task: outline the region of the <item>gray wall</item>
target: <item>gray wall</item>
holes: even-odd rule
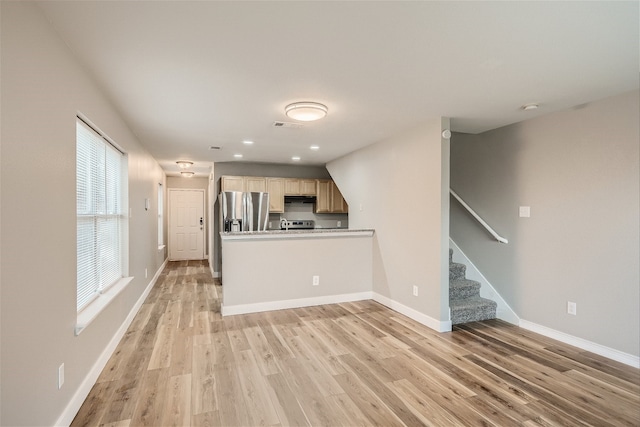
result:
[[[220,162],[214,164],[214,186],[216,195],[220,193],[220,177],[225,175],[240,176],[277,177],[290,178],[304,178],[327,179],[331,178],[327,170],[324,166],[313,166],[291,165],[260,163],[238,162]],[[221,258],[221,247],[219,235],[219,221],[218,217],[220,208],[217,199],[213,201],[214,214],[213,235],[213,247],[215,248],[213,256],[214,263],[213,270],[216,274],[220,272]],[[278,221],[278,217],[269,218],[273,221]]]
[[[330,162],[327,167],[350,206],[349,223],[351,229],[374,229],[373,292],[427,316],[437,324],[449,321],[448,302],[448,228],[449,209],[448,198],[442,196],[448,194],[448,160],[449,143],[441,137],[442,129],[448,127],[448,119],[437,118],[425,121],[423,125]],[[413,285],[419,286],[419,297],[412,296]]]
[[[157,183],[166,184],[163,171],[139,143],[107,99],[52,29],[37,7],[31,2],[1,2],[1,151],[0,170],[2,198],[0,222],[1,340],[1,426],[51,426],[56,422],[164,260],[164,251],[158,251],[157,234]],[[129,169],[129,205],[132,215],[129,228],[129,272],[135,279],[78,337],[73,334],[76,321],[76,112],[86,116],[127,152]],[[57,390],[57,370],[61,363],[65,363],[65,384]],[[145,198],[151,199],[151,209],[144,211]],[[144,269],[149,270],[149,278],[145,280]]]
[[[451,200],[451,236],[522,319],[633,355],[639,356],[640,319],[639,270],[639,92],[635,91],[584,105],[568,111],[548,115],[477,135],[454,134],[451,141],[451,187],[500,234],[509,239],[509,245],[497,244],[455,201]],[[531,218],[518,218],[518,206],[531,206]],[[566,301],[577,302],[577,316],[567,315]]]

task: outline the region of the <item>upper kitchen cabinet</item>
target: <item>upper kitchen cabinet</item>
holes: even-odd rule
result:
[[[267,190],[269,194],[270,204],[270,209],[269,209],[271,213],[284,213],[284,204],[285,182],[284,178],[266,178]]]
[[[331,191],[331,213],[348,213],[348,206],[341,193],[336,185],[334,181],[330,181]]]
[[[240,191],[240,192],[244,191],[244,177],[240,176],[221,176],[221,191]]]
[[[315,209],[316,213],[331,213],[331,180],[316,180],[317,188],[317,195]]]
[[[267,192],[267,183],[265,177],[239,176],[221,176],[221,191],[229,191],[252,192]]]
[[[267,182],[266,178],[262,177],[244,177],[244,184],[245,191],[250,192],[267,192]]]
[[[308,179],[286,178],[285,181],[285,195],[290,196],[316,196],[316,179]]]

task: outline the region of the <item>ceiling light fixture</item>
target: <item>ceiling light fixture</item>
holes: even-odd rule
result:
[[[293,156],[291,159],[294,161],[299,161],[302,159],[298,156]]]
[[[522,109],[526,111],[534,110],[538,109],[539,105],[536,103],[529,103],[531,104],[526,104],[522,106]]]
[[[183,177],[190,178],[194,176],[195,174],[194,172],[188,171],[184,171],[180,172]]]
[[[239,154],[234,154],[234,158],[242,158],[243,156],[244,155],[237,153]]]
[[[302,121],[315,121],[324,118],[328,112],[328,108],[322,104],[314,102],[298,102],[287,105],[285,108],[285,112],[287,116],[295,120]]]
[[[254,144],[254,141],[249,140],[245,140],[244,139],[243,144],[247,145],[251,145]]]
[[[315,151],[319,150],[320,147],[316,145],[312,145],[311,147],[310,145],[310,149]]]
[[[193,162],[189,161],[177,161],[176,164],[182,169],[186,169],[190,168],[193,164]]]

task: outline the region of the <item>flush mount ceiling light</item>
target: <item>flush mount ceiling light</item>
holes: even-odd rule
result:
[[[310,149],[315,151],[319,150],[320,147],[316,145],[312,145],[311,147],[310,145]]]
[[[538,109],[539,105],[536,103],[530,103],[522,106],[522,109],[526,111],[529,111]]]
[[[184,171],[180,172],[183,177],[190,178],[194,176],[195,174],[194,172],[188,171]]]
[[[251,145],[254,144],[254,141],[249,140],[245,140],[244,139],[243,144],[247,145]]]
[[[285,112],[287,116],[295,120],[302,121],[315,121],[324,118],[328,112],[328,108],[322,104],[314,102],[298,102],[287,105],[285,108]]]
[[[186,169],[190,168],[193,164],[193,162],[189,161],[177,161],[176,164],[182,169]]]
[[[302,159],[298,156],[292,156],[291,160],[292,159],[294,161],[299,161]]]
[[[235,154],[233,155],[234,157],[235,158],[242,158],[243,156],[244,155],[237,153],[239,154]]]

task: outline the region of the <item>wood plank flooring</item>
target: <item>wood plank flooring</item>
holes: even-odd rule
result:
[[[73,421],[72,426],[500,426],[640,426],[640,371],[497,320],[460,325],[453,332],[440,334],[372,301],[367,301],[226,317],[220,317],[221,286],[211,278],[206,262],[170,262],[162,274]]]

